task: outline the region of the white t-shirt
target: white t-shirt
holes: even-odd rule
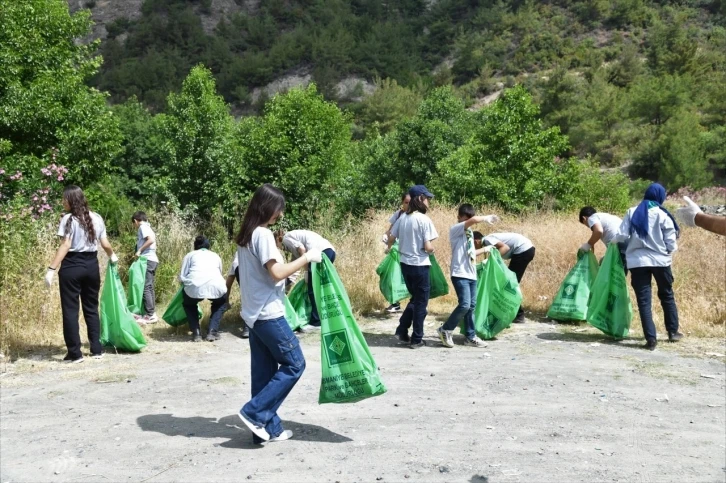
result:
[[[179,279],[184,286],[184,290],[189,297],[200,299],[216,299],[226,295],[226,285],[224,277],[222,275],[222,262],[220,257],[215,253],[206,249],[199,249],[189,253],[183,258]]]
[[[534,246],[531,241],[523,235],[515,233],[492,233],[492,234],[485,236],[483,240],[485,245],[491,245],[493,246],[500,242],[505,244],[511,248],[506,254],[501,257],[504,259],[509,259],[514,255],[520,254],[528,250]]]
[[[102,238],[106,238],[106,231],[105,224],[101,216],[94,212],[90,212],[90,215],[94,229],[96,241],[93,243],[88,242],[87,234],[75,217],[73,217],[69,231],[66,231],[67,222],[71,214],[64,215],[59,225],[57,235],[66,238],[70,238],[71,242],[71,246],[68,252],[97,252],[98,243]]]
[[[228,278],[230,276],[234,276],[236,275],[236,271],[239,265],[239,263],[238,252],[235,252],[234,258],[229,270],[227,274]]]
[[[155,234],[148,222],[142,221],[137,231],[137,240],[136,249],[138,250],[145,242],[147,237],[151,236],[155,236]],[[140,255],[146,257],[148,261],[157,262],[157,264],[159,260],[156,254],[157,245],[155,240],[151,245],[144,250]]]
[[[330,242],[318,234],[308,230],[294,230],[286,233],[283,238],[282,243],[287,250],[292,253],[293,261],[301,256],[300,255],[297,249],[302,246],[307,251],[314,249],[322,250],[334,248]]]
[[[603,234],[601,239],[604,244],[609,244],[615,237],[618,234],[622,219],[614,215],[606,213],[595,213],[588,218],[587,223],[589,228],[592,228],[596,223],[600,223],[603,230]]]
[[[418,266],[430,266],[429,254],[424,251],[425,241],[433,241],[439,236],[430,218],[419,212],[413,212],[411,215],[405,214],[395,223],[390,234],[399,240],[399,246],[400,262],[407,265]]]
[[[285,283],[283,279],[276,283],[264,265],[271,260],[275,260],[280,263],[285,263],[282,255],[277,247],[273,233],[268,228],[258,227],[253,232],[249,246],[243,247],[238,247],[241,305],[241,317],[249,327],[254,327],[256,320],[267,320],[274,319],[284,316],[285,312],[283,300]]]
[[[398,219],[406,213],[404,211],[400,209],[393,213],[393,214],[388,220],[391,225],[395,224],[395,223]]]
[[[449,235],[452,253],[451,272],[451,277],[458,277],[473,280],[477,280],[475,264],[472,261],[467,246],[467,238],[466,234],[465,223],[461,222],[451,227]],[[474,241],[472,234],[471,243]]]

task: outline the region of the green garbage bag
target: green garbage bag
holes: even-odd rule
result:
[[[141,256],[130,265],[128,273],[129,278],[128,285],[128,307],[129,311],[135,314],[142,314],[143,308],[143,296],[147,265],[147,257]]]
[[[498,251],[491,251],[488,260],[477,265],[477,300],[474,315],[475,330],[479,337],[486,340],[493,338],[503,330],[509,327],[516,316],[522,300],[522,295],[515,274],[509,270]],[[465,334],[465,324],[463,320],[461,324],[461,333]]]
[[[291,330],[296,330],[307,323],[307,321],[302,321],[295,310],[287,296],[284,296],[285,316],[287,322]]]
[[[162,319],[170,325],[176,327],[188,323],[186,314],[183,307],[183,285],[172,299],[162,317]],[[198,305],[198,311],[199,319],[201,320],[203,313],[202,309]]]
[[[100,314],[101,328],[100,341],[104,345],[132,352],[138,352],[147,345],[142,332],[128,308],[126,297],[116,264],[108,264],[103,288],[100,301]]]
[[[610,243],[608,247],[597,276],[592,284],[586,319],[588,323],[614,338],[621,339],[628,335],[633,313],[627,286],[626,278],[617,243]]]
[[[599,267],[597,260],[592,251],[584,252],[578,251],[578,260],[574,266],[569,272],[562,283],[546,315],[550,318],[561,321],[578,321],[585,320],[587,316],[588,301],[590,294],[590,289],[597,275]]]
[[[295,285],[289,293],[288,296],[289,302],[296,313],[298,318],[301,323],[298,327],[301,327],[309,323],[310,315],[312,310],[312,306],[309,298],[306,280],[303,276]]]
[[[443,272],[434,255],[432,253],[429,257],[431,263],[430,272],[430,292],[429,299],[440,297],[449,293],[449,288],[447,280]]]
[[[354,318],[348,296],[333,265],[323,253],[322,262],[313,264],[312,277],[313,288],[321,321],[321,356],[322,376],[318,403],[348,403],[383,394],[386,389],[380,378],[377,366],[370,352],[367,344]]]
[[[398,249],[398,243],[397,241],[375,271],[379,276],[379,287],[384,297],[390,304],[394,304],[400,301],[410,297],[410,296],[403,277],[400,265],[400,257]]]

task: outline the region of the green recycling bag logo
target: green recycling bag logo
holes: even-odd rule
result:
[[[331,366],[347,363],[354,361],[351,352],[346,330],[341,330],[322,335],[330,368]]]
[[[563,298],[572,299],[574,298],[577,291],[577,284],[567,284],[564,289],[562,295]]]
[[[519,293],[518,292],[517,288],[513,285],[511,281],[508,281],[504,288],[504,290],[512,294],[516,295]]]

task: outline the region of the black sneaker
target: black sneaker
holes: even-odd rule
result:
[[[91,355],[91,358],[94,359],[102,359],[104,357],[104,353],[102,352],[100,353],[96,353]]]
[[[644,348],[648,350],[653,351],[656,349],[657,344],[657,340],[655,339],[648,339],[645,345],[641,346]]]
[[[679,332],[675,332],[673,333],[668,333],[668,337],[670,342],[676,342],[682,339],[685,336],[681,333]]]
[[[521,315],[519,315],[513,320],[513,324],[514,323],[522,324],[525,323],[525,317],[522,313]]]
[[[198,342],[202,341],[202,338],[199,330],[197,329],[192,332],[191,341],[194,342]]]
[[[410,338],[408,334],[406,333],[402,333],[396,332],[396,334],[395,334],[400,342],[403,343],[408,343],[410,342]]]
[[[426,342],[423,340],[420,341],[416,343],[411,342],[409,347],[412,349],[418,349],[423,347],[426,346]]]
[[[208,333],[206,337],[206,341],[210,341],[210,342],[219,340],[220,338],[220,336],[218,332],[216,331],[212,331]]]
[[[81,356],[75,358],[73,357],[69,354],[68,354],[64,357],[63,362],[68,363],[74,363],[72,364],[84,362],[82,361],[85,359]]]
[[[245,339],[249,338],[249,328],[244,322],[241,335],[241,338]]]

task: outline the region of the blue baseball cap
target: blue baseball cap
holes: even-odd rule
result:
[[[415,185],[409,189],[409,194],[412,198],[417,197],[422,195],[428,198],[434,198],[433,194],[429,192],[425,185]]]

